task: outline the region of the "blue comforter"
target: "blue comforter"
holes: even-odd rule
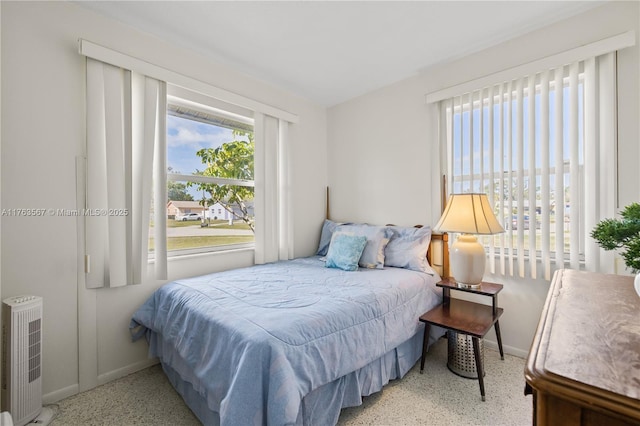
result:
[[[157,356],[174,370],[204,398],[209,409],[218,413],[221,424],[259,424],[282,425],[299,423],[301,400],[310,392],[372,362],[415,335],[419,328],[418,316],[441,301],[441,291],[433,284],[440,279],[423,273],[396,268],[348,272],[327,268],[317,256],[234,270],[176,281],[161,287],[134,313],[131,329],[139,328],[137,337],[145,333],[150,344],[150,356]]]

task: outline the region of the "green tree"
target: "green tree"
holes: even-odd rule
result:
[[[253,133],[250,133],[234,130],[233,134],[236,140],[224,143],[216,148],[207,148],[199,150],[196,154],[200,157],[202,162],[206,167],[203,171],[199,171],[195,173],[205,176],[245,180],[254,180],[254,144]],[[201,201],[202,205],[206,202],[209,206],[218,203],[235,218],[244,221],[254,233],[254,217],[250,215],[247,203],[254,199],[254,187],[220,184],[207,184],[197,183],[196,185],[199,191],[204,191],[206,195]],[[245,135],[248,140],[239,139]]]
[[[179,201],[193,201],[192,195],[186,192],[187,186],[185,183],[180,182],[176,182],[168,181],[167,186],[168,200]]]

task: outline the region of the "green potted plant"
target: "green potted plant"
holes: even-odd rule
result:
[[[640,295],[640,203],[633,203],[626,206],[620,213],[621,219],[605,219],[599,222],[594,228],[591,233],[591,237],[595,239],[602,248],[609,250],[622,249],[620,253],[625,263],[626,267],[636,274],[634,285],[637,293]]]

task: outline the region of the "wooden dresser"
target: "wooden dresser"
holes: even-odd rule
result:
[[[640,425],[640,298],[633,289],[633,277],[592,273],[572,270],[560,270],[555,273],[525,367],[526,393],[533,393],[533,417],[535,425],[589,425]]]

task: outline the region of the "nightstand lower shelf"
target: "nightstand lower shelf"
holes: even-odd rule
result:
[[[446,302],[420,316],[419,320],[425,323],[425,336],[423,347],[420,372],[423,372],[430,325],[438,326],[457,333],[470,336],[472,340],[473,352],[482,400],[485,400],[484,382],[483,378],[484,374],[480,346],[480,341],[492,327],[495,327],[501,358],[504,359],[498,318],[503,314],[503,309],[477,303],[456,299],[447,298]]]

